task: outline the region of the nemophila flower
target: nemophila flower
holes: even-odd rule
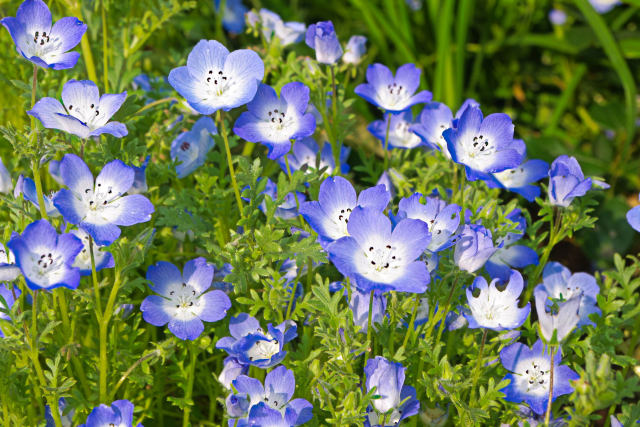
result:
[[[552,9],[549,13],[548,17],[550,22],[554,25],[559,26],[561,26],[565,24],[567,19],[567,13],[562,10],[556,9]]]
[[[398,68],[395,77],[387,67],[381,64],[377,63],[369,66],[366,73],[367,83],[360,84],[355,89],[355,93],[362,97],[369,102],[387,112],[395,113],[404,111],[415,105],[422,103],[427,103],[431,101],[432,95],[429,91],[422,91],[415,93],[419,86],[421,71],[412,63],[405,64]]]
[[[10,193],[13,188],[11,177],[9,172],[5,166],[1,158],[0,159],[0,193],[6,193],[6,194]]]
[[[52,26],[52,18],[49,8],[42,0],[26,0],[19,7],[15,17],[5,17],[0,21],[9,32],[15,44],[17,51],[26,59],[43,68],[51,68],[55,70],[68,69],[74,67],[80,55],[78,52],[70,52],[80,41],[87,28],[86,24],[74,17],[63,17]]]
[[[379,397],[372,400],[373,411],[369,411],[366,418],[370,426],[379,426],[384,414],[388,414],[384,425],[397,425],[404,419],[418,413],[420,404],[416,397],[416,392],[413,387],[404,385],[405,375],[405,368],[399,363],[389,361],[383,357],[378,356],[368,360],[364,369],[366,376],[365,389],[368,393],[375,387],[374,395]]]
[[[363,292],[354,287],[351,293],[351,297],[348,303],[352,312],[354,324],[359,327],[361,333],[367,333],[368,327],[368,318],[369,310],[370,292]],[[387,300],[385,294],[380,291],[374,291],[371,320],[372,327],[377,330],[376,324],[382,324],[386,312]]]
[[[621,1],[617,0],[588,0],[591,5],[598,13],[603,14],[608,12],[621,3]]]
[[[524,286],[523,278],[518,271],[512,270],[507,285],[502,289],[497,287],[498,279],[493,279],[490,284],[481,276],[476,277],[471,287],[467,288],[466,292],[467,300],[470,312],[463,313],[469,324],[469,328],[485,328],[500,331],[518,328],[524,323],[530,312],[530,302],[523,309],[518,306],[519,298]]]
[[[297,398],[292,400],[295,390],[295,380],[293,372],[283,366],[278,366],[266,375],[263,386],[259,380],[243,375],[239,376],[232,384],[239,395],[248,398],[250,407],[249,414],[249,425],[258,425],[269,426],[273,424],[263,424],[264,421],[260,421],[261,415],[256,415],[254,408],[258,405],[264,405],[263,409],[274,411],[282,418],[284,417],[286,422],[285,426],[297,426],[305,423],[313,417],[312,405],[304,399]]]
[[[361,62],[363,57],[366,53],[366,47],[367,37],[359,35],[353,35],[349,40],[346,46],[344,54],[342,58],[342,62],[349,64],[357,65]]]
[[[214,147],[215,143],[211,135],[217,135],[217,129],[213,120],[209,116],[204,116],[196,121],[191,130],[183,132],[172,141],[170,153],[172,160],[177,161],[176,171],[179,178],[183,178],[190,174],[205,163],[208,152]]]
[[[256,93],[258,85],[264,76],[264,64],[256,52],[246,49],[242,49],[231,52],[219,42],[214,40],[200,40],[190,53],[187,60],[187,65],[173,69],[170,73],[168,80],[172,87],[186,99],[190,106],[202,114],[210,115],[220,109],[227,111],[245,104],[252,100]]]
[[[76,236],[83,243],[83,248],[74,260],[73,267],[80,268],[80,274],[84,276],[91,275],[92,271],[91,260],[91,254],[89,245],[90,241],[90,236],[84,230],[75,229],[70,231],[70,233]],[[93,251],[96,270],[97,271],[107,268],[113,268],[115,265],[112,254],[108,252],[99,250],[102,247],[93,242]]]
[[[514,126],[509,116],[502,113],[491,114],[485,118],[478,107],[468,107],[463,112],[457,124],[457,128],[451,128],[444,131],[443,136],[447,142],[447,146],[453,161],[464,165],[466,170],[468,179],[475,180],[481,177],[476,173],[493,173],[516,167],[522,163],[523,155],[517,148],[518,143],[514,144],[513,136]]]
[[[628,211],[626,214],[626,217],[628,222],[633,229],[639,232],[640,232],[640,206],[636,206]],[[640,194],[639,197],[640,199]]]
[[[58,413],[59,411],[62,427],[73,427],[73,416],[75,411],[73,410],[68,411],[66,415],[63,414],[67,406],[66,398],[58,398]],[[52,415],[50,406],[45,404],[45,419],[46,423],[45,427],[55,427],[55,422]]]
[[[247,13],[247,18],[252,26],[260,25],[264,37],[267,42],[271,42],[272,38],[278,39],[281,46],[287,46],[300,41],[304,38],[306,31],[306,24],[299,22],[284,22],[278,14],[267,9],[262,8],[257,15],[252,12]]]
[[[582,196],[591,188],[592,182],[591,178],[585,178],[580,166],[575,157],[570,157],[566,155],[561,155],[554,160],[549,170],[549,190],[548,188],[549,199],[552,205],[564,207],[568,207],[574,198]]]
[[[312,201],[301,204],[300,213],[319,236],[320,242],[324,246],[333,241],[348,235],[348,224],[351,213],[356,206],[368,207],[381,212],[387,207],[391,196],[381,184],[364,190],[357,196],[355,190],[349,181],[339,176],[329,177],[321,184],[317,201]]]
[[[298,215],[298,208],[297,203],[302,203],[306,201],[306,197],[303,193],[297,192],[295,196],[293,192],[286,194],[282,203],[275,208],[274,216],[285,220],[296,218]],[[278,201],[278,193],[277,184],[273,182],[270,178],[267,178],[265,189],[259,194],[263,194],[273,201]],[[259,206],[259,208],[263,213],[268,214],[266,202],[263,200]],[[242,198],[247,201],[250,199]],[[259,178],[258,182],[263,179]],[[298,199],[296,203],[296,195]]]
[[[11,282],[15,280],[21,273],[20,269],[15,263],[15,258],[12,252],[0,242],[0,282]]]
[[[352,278],[359,289],[365,293],[373,290],[423,293],[425,291],[430,280],[429,273],[424,262],[417,260],[429,244],[431,236],[425,223],[414,219],[403,219],[392,229],[390,220],[378,208],[356,206],[350,216],[347,226],[348,236],[343,237],[328,245],[326,249],[332,262],[344,276]]]
[[[589,319],[590,315],[595,313],[600,314],[601,312],[597,305],[597,296],[599,292],[599,287],[594,276],[581,272],[572,274],[570,270],[561,264],[556,262],[549,262],[545,267],[543,273],[543,283],[539,284],[535,289],[542,289],[546,294],[548,298],[546,301],[547,308],[550,309],[554,301],[561,303],[572,299],[577,296],[581,296],[580,305],[578,310],[579,320],[577,326],[580,327],[584,325],[596,325],[593,321]]]
[[[243,364],[239,362],[237,358],[229,356],[224,360],[223,364],[223,368],[221,372],[218,377],[218,380],[227,390],[231,390],[231,384],[238,376],[247,374],[249,370],[249,365]]]
[[[6,311],[10,311],[14,304],[16,300],[21,294],[20,288],[14,287],[10,287],[4,283],[0,283],[0,309]],[[0,311],[0,319],[3,319],[7,321],[11,321],[10,317],[7,313]],[[1,326],[0,327],[0,338],[5,336]],[[2,324],[0,321],[0,325]]]
[[[522,343],[515,343],[503,349],[500,353],[500,357],[502,364],[510,373],[504,377],[511,382],[501,390],[506,395],[505,400],[512,402],[526,402],[536,414],[543,414],[547,409],[550,378],[551,358],[549,352],[545,350],[542,340],[538,340],[531,349]],[[562,395],[574,392],[570,382],[579,378],[578,374],[566,366],[561,365],[561,352],[559,348],[555,351],[554,360],[553,400]]]
[[[491,232],[483,226],[475,224],[465,224],[455,247],[454,256],[454,261],[459,268],[468,272],[472,273],[478,270],[484,266],[486,262],[498,249],[493,244]]]
[[[342,55],[343,51],[334,29],[334,24],[330,21],[322,21],[311,25],[307,29],[305,40],[306,44],[310,47],[315,50],[316,59],[319,63],[330,64],[328,65],[335,64]]]
[[[105,246],[109,245],[119,237],[121,232],[119,226],[128,226],[149,221],[154,210],[153,206],[147,198],[139,194],[129,195],[124,195],[132,186],[135,176],[134,170],[119,160],[114,160],[106,164],[94,181],[93,175],[84,161],[74,154],[66,154],[61,161],[60,170],[63,180],[68,189],[61,189],[55,196],[53,200],[54,204],[67,222],[76,225],[90,235],[97,244]]]
[[[231,356],[236,358],[243,365],[253,365],[265,369],[278,365],[286,355],[283,346],[297,336],[297,327],[295,322],[288,320],[275,327],[268,323],[266,332],[261,328],[258,320],[245,313],[240,313],[239,315],[230,319],[229,329],[232,337],[223,337],[217,341],[216,348],[223,349]]]
[[[492,278],[498,278],[504,281],[508,280],[512,268],[523,268],[529,265],[538,265],[538,255],[532,248],[522,245],[514,244],[523,237],[526,227],[526,220],[520,209],[516,208],[505,217],[517,225],[516,232],[509,232],[504,236],[496,239],[496,244],[497,250],[486,263],[485,267],[487,271]]]
[[[119,109],[127,97],[127,92],[116,94],[104,94],[100,96],[97,86],[92,81],[86,80],[79,81],[71,80],[64,84],[62,92],[62,103],[56,99],[48,97],[40,99],[27,114],[37,118],[45,128],[61,130],[84,139],[106,133],[120,138],[128,134],[126,126],[119,122],[108,122]]]
[[[431,252],[439,252],[452,246],[456,237],[454,234],[458,228],[460,223],[460,215],[461,207],[455,204],[448,204],[443,200],[436,197],[425,197],[425,205],[419,201],[423,198],[422,193],[416,193],[407,198],[403,198],[399,203],[398,213],[396,217],[397,221],[406,218],[421,220],[427,225],[431,234],[431,240],[426,249]]]
[[[537,286],[534,290],[534,295],[539,326],[540,334],[543,339],[547,342],[551,342],[555,333],[556,339],[559,343],[575,328],[580,320],[579,310],[581,304],[582,294],[580,293],[563,302],[551,304],[548,303],[549,296],[544,288]]]
[[[33,204],[39,210],[39,203],[38,201],[35,183],[32,179],[21,175],[18,180],[14,192],[14,196],[18,197],[21,193],[26,201],[27,200]],[[49,194],[43,194],[43,199],[45,207],[45,210],[48,216],[54,218],[60,216],[60,213],[53,203],[53,199],[58,192],[53,192]]]
[[[328,175],[332,175],[335,168],[335,161],[330,142],[325,142],[321,151],[315,140],[311,136],[294,141],[292,151],[287,158],[291,172],[307,168],[308,171],[325,169],[324,173]],[[350,153],[350,148],[342,145],[340,153],[340,172],[345,175],[349,170],[347,159]],[[287,172],[285,160],[282,156],[278,161],[283,171]]]
[[[231,305],[229,297],[223,292],[219,290],[209,290],[212,282],[214,271],[213,266],[207,263],[205,259],[200,257],[187,262],[182,273],[174,264],[161,261],[147,269],[147,280],[151,282],[150,287],[157,295],[147,296],[140,306],[145,321],[156,326],[163,326],[168,323],[169,330],[178,338],[184,340],[194,340],[201,335],[204,329],[203,322],[215,322],[224,318]]]
[[[489,175],[489,179],[484,180],[489,188],[502,188],[517,193],[527,200],[531,202],[540,195],[540,188],[536,185],[532,184],[547,176],[549,169],[549,164],[542,160],[534,159],[524,162],[515,168],[509,169]]]
[[[112,402],[111,406],[101,404],[93,409],[87,418],[86,423],[79,426],[80,427],[109,427],[113,426],[122,427],[132,427],[133,423],[133,414],[134,406],[129,400],[119,400]],[[139,422],[136,427],[144,427]]]
[[[371,123],[367,128],[384,146],[387,135],[387,126],[389,125],[388,142],[388,149],[397,148],[410,149],[422,145],[423,141],[418,135],[410,130],[413,123],[412,111],[408,110],[404,112],[385,116],[384,120],[378,120]]]
[[[254,99],[247,104],[247,111],[242,113],[234,125],[234,132],[240,137],[251,142],[260,142],[269,148],[268,158],[277,159],[289,152],[291,145],[291,140],[307,137],[313,134],[316,126],[315,117],[310,113],[305,113],[309,102],[309,88],[300,82],[291,82],[282,87],[279,98],[273,88],[261,83]]]
[[[43,289],[51,289],[62,286],[72,289],[78,288],[80,277],[79,269],[72,266],[76,256],[83,248],[82,242],[76,237],[70,233],[58,234],[53,226],[46,220],[42,219],[29,224],[24,230],[22,234],[14,234],[7,245],[14,255],[16,260],[16,264],[20,269],[30,289],[34,290]]]
[[[222,20],[223,28],[232,33],[240,34],[244,31],[245,25],[245,15],[249,9],[239,0],[226,0],[224,9],[222,12]],[[214,0],[214,5],[216,13],[220,13],[220,6],[221,0]]]
[[[134,171],[134,180],[132,185],[128,192],[130,194],[141,194],[147,192],[148,188],[146,180],[146,169],[150,160],[151,156],[149,154],[145,159],[143,163],[139,166],[130,165]]]
[[[395,186],[394,186],[389,174],[387,171],[383,171],[375,185],[383,185],[385,188],[390,194],[391,198],[395,197]]]

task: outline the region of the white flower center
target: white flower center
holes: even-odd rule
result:
[[[385,89],[384,87],[380,96],[385,103],[391,106],[394,106],[398,104],[404,103],[409,95],[404,87],[395,82],[387,85]]]
[[[468,149],[468,154],[470,158],[485,156],[489,156],[495,152],[495,148],[486,137],[482,135],[477,135],[479,136],[474,136],[471,145],[467,147]]]
[[[518,364],[516,371],[516,375],[520,376],[519,382],[522,389],[526,389],[526,393],[543,396],[548,393],[549,385],[549,361],[543,359],[533,358]]]
[[[64,261],[60,255],[51,253],[52,252],[40,253],[42,254],[34,253],[31,254],[32,267],[31,269],[34,274],[40,277],[45,277],[54,273],[58,270],[64,265]]]
[[[200,293],[193,287],[185,283],[175,284],[170,286],[166,295],[169,301],[167,303],[173,317],[182,320],[190,320],[198,316],[202,308],[200,302]]]
[[[269,360],[273,355],[277,354],[280,350],[280,344],[278,340],[274,338],[270,333],[265,333],[265,339],[261,339],[254,343],[247,353],[250,361],[259,360]]]
[[[365,256],[369,262],[370,268],[378,272],[380,272],[386,269],[391,269],[398,268],[397,262],[400,259],[394,253],[394,248],[388,244],[384,247],[378,247],[370,246],[365,252]]]
[[[234,83],[230,77],[224,74],[223,70],[219,70],[215,73],[214,70],[209,70],[206,79],[206,85],[209,91],[210,92],[219,97],[223,95]]]

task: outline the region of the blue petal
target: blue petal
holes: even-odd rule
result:
[[[260,329],[260,325],[258,321],[253,317],[245,313],[241,313],[236,316],[231,318],[229,324],[229,330],[231,334],[234,338],[239,339],[251,333],[253,333]]]
[[[184,320],[172,319],[169,323],[168,327],[171,332],[178,338],[184,340],[194,340],[199,337],[204,330],[204,324],[199,318],[195,318],[191,320]]]
[[[292,82],[283,86],[280,93],[282,99],[284,99],[288,105],[293,105],[300,114],[304,114],[307,108],[309,101],[309,88],[301,82]]]
[[[146,275],[146,280],[151,282],[150,287],[153,291],[164,296],[168,288],[172,285],[182,283],[182,275],[179,269],[172,263],[164,261],[160,261],[156,264],[148,267]]]
[[[211,285],[214,275],[214,268],[212,264],[207,263],[203,256],[195,259],[190,260],[184,265],[182,277],[184,282],[191,286],[200,293],[205,292]]]
[[[200,297],[200,303],[205,305],[202,312],[199,316],[201,320],[208,322],[215,322],[224,318],[231,307],[231,302],[228,296],[223,291],[217,290],[214,290],[207,292]]]
[[[140,308],[143,314],[143,318],[146,322],[156,326],[163,326],[171,320],[171,316],[164,310],[165,299],[157,295],[148,295],[143,301]]]
[[[114,242],[120,236],[121,232],[120,228],[118,226],[111,224],[91,224],[83,221],[78,224],[79,228],[80,228],[92,236],[93,240],[100,246],[107,246]]]
[[[640,232],[640,206],[636,206],[627,212],[626,217],[628,222],[634,230]]]
[[[75,17],[65,17],[58,20],[52,27],[50,36],[53,38],[57,37],[60,43],[59,49],[61,52],[65,52],[75,47],[80,41],[87,29],[87,25]]]
[[[264,385],[265,387],[265,392],[267,395],[272,394],[282,395],[284,399],[278,403],[284,403],[289,402],[295,391],[295,379],[292,371],[283,366],[278,366],[266,376]]]
[[[73,224],[79,224],[84,216],[84,211],[80,209],[80,203],[76,197],[74,196],[72,192],[66,189],[60,189],[54,197],[53,203],[63,217],[66,222]]]
[[[128,226],[149,221],[154,210],[154,208],[150,201],[143,195],[136,194],[132,195],[129,195],[119,198],[116,203],[120,204],[120,213],[117,218],[112,219],[113,223],[122,226]]]
[[[97,136],[103,134],[110,134],[116,137],[120,138],[125,136],[129,133],[125,125],[119,122],[114,122],[107,123],[103,126],[91,131],[90,136]]]
[[[87,189],[94,190],[94,181],[93,176],[87,165],[81,158],[74,154],[66,154],[63,158],[60,164],[60,174],[66,186],[73,192],[77,194],[83,194]]]
[[[103,192],[112,191],[115,197],[126,193],[132,185],[135,177],[135,173],[132,167],[125,164],[120,160],[116,159],[106,164],[102,169],[96,179],[96,192]]]
[[[358,196],[357,203],[358,206],[370,208],[377,210],[381,212],[386,209],[391,198],[391,195],[384,185],[380,184],[370,188],[368,188],[360,192]]]

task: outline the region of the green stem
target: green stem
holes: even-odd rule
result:
[[[549,380],[549,384],[548,401],[547,408],[545,414],[545,426],[549,426],[550,418],[551,414],[553,393],[554,377],[554,364],[555,350],[554,346],[550,346],[550,363]]]
[[[367,333],[367,344],[369,345],[369,349],[373,346],[371,346],[372,323],[372,313],[374,294],[374,290],[370,291],[369,306],[368,312]],[[364,366],[366,366],[370,351],[368,349],[365,353]]]
[[[335,76],[335,70],[333,65],[329,65],[332,83],[332,127],[335,131],[337,128],[337,88]],[[334,134],[334,141],[332,141],[332,147],[334,151],[335,170],[338,175],[340,174],[341,166],[340,160],[341,148],[341,143],[338,139],[336,134]]]
[[[456,288],[459,275],[456,275],[452,284],[450,292],[447,300],[445,305],[442,310],[440,315],[438,316],[441,322],[437,334],[436,342],[440,340],[442,334],[445,327],[445,323],[446,315],[449,309],[452,300],[455,293]],[[434,318],[434,326],[437,321]]]
[[[89,245],[91,265],[91,270],[95,299],[96,309],[98,317],[98,321],[101,322],[103,311],[102,313],[99,285],[97,274],[93,246],[94,248],[92,236],[89,236]]]
[[[101,13],[102,27],[103,35],[102,33],[103,45],[103,65],[104,91],[106,94],[109,90],[108,69],[108,47],[107,20],[105,6],[105,0],[101,0]]]
[[[387,113],[387,123],[385,136],[384,149],[384,171],[386,171],[388,167],[389,159],[389,154],[388,145],[390,126],[391,117],[391,113]]]
[[[216,15],[216,39],[222,43],[226,42],[225,41],[225,37],[223,25],[223,18],[224,12],[226,8],[226,0],[221,0]]]
[[[40,214],[43,219],[48,219],[45,205],[43,192],[41,179],[40,175],[38,154],[36,154],[36,159],[35,157],[32,164],[32,168],[36,190],[39,208]]]
[[[473,377],[471,392],[471,397],[470,402],[474,401],[475,397],[475,387],[479,378],[480,370],[482,363],[482,359],[488,332],[488,329],[484,328],[483,334],[476,365],[474,370]]]
[[[173,97],[166,97],[168,98],[163,98],[149,103],[142,107],[136,112],[132,115],[139,115],[144,112],[150,109],[155,107],[155,106],[170,102],[177,101],[177,98]]]
[[[232,160],[230,148],[229,147],[227,131],[225,125],[221,112],[222,111],[218,109],[216,118],[219,123],[221,129],[221,133],[224,143],[228,166],[238,208],[241,218],[244,219],[244,217],[242,205],[242,201],[236,178]],[[222,0],[221,7],[223,6],[225,0]]]
[[[110,394],[110,400],[112,401],[115,397],[118,390],[124,382],[135,369],[138,366],[145,361],[154,357],[160,356],[160,350],[153,350],[153,351],[145,355],[134,362],[121,377],[118,381],[116,385]]]
[[[108,373],[107,352],[107,323],[101,321],[99,324],[99,338],[100,342],[99,355],[99,398],[101,403],[107,403],[107,377]]]
[[[527,287],[526,297],[525,301],[529,300],[533,291],[533,287],[536,285],[543,270],[546,265],[552,250],[559,240],[559,236],[562,223],[562,212],[555,208],[553,211],[555,215],[550,219],[550,227],[548,243],[544,249],[538,264],[535,269],[533,274],[530,277],[528,283],[532,285]]]
[[[191,400],[192,396],[195,373],[195,369],[197,354],[197,350],[191,341],[188,344],[188,348],[190,355],[190,364],[188,373],[187,384],[185,388],[185,402],[188,402]],[[191,410],[192,405],[189,403],[187,403],[183,413],[183,420],[182,427],[189,427],[189,421]]]
[[[410,322],[403,342],[403,346],[406,351],[406,346],[408,342],[409,338],[412,334],[414,330],[415,321],[417,314],[418,308],[420,304],[420,294],[415,294],[414,298],[415,298]]]

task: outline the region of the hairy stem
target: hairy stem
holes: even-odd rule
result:
[[[390,154],[388,148],[389,137],[390,125],[391,117],[391,113],[387,113],[387,123],[385,135],[384,150],[384,171],[386,171],[388,167],[389,159]]]
[[[372,323],[372,312],[374,296],[374,290],[370,291],[369,306],[368,312],[367,331],[367,341],[369,348],[373,347],[371,345]],[[365,353],[364,366],[366,366],[370,351],[368,349]]]
[[[187,380],[187,383],[185,389],[185,401],[190,401],[192,397],[193,388],[195,373],[195,369],[197,354],[197,349],[192,342],[188,342],[188,350],[190,354],[190,362]],[[183,420],[182,427],[189,427],[189,421],[191,410],[192,405],[188,404],[185,408],[183,414]]]
[[[555,347],[550,345],[550,363],[549,380],[549,384],[548,401],[547,408],[545,414],[545,426],[549,426],[550,418],[551,414],[553,394],[554,378],[554,367]]]
[[[473,376],[471,392],[471,397],[470,402],[474,401],[475,397],[475,387],[479,378],[480,371],[482,363],[482,359],[488,332],[488,329],[485,328],[483,332],[482,340],[480,345],[478,357],[474,371]]]
[[[242,201],[236,178],[232,160],[231,152],[229,146],[228,137],[226,127],[220,110],[218,110],[216,119],[219,123],[222,132],[220,132],[224,142],[228,166],[232,184],[234,191],[237,204],[240,215],[240,217],[244,219],[244,216],[242,206]],[[222,7],[224,0],[221,3],[221,7]]]

